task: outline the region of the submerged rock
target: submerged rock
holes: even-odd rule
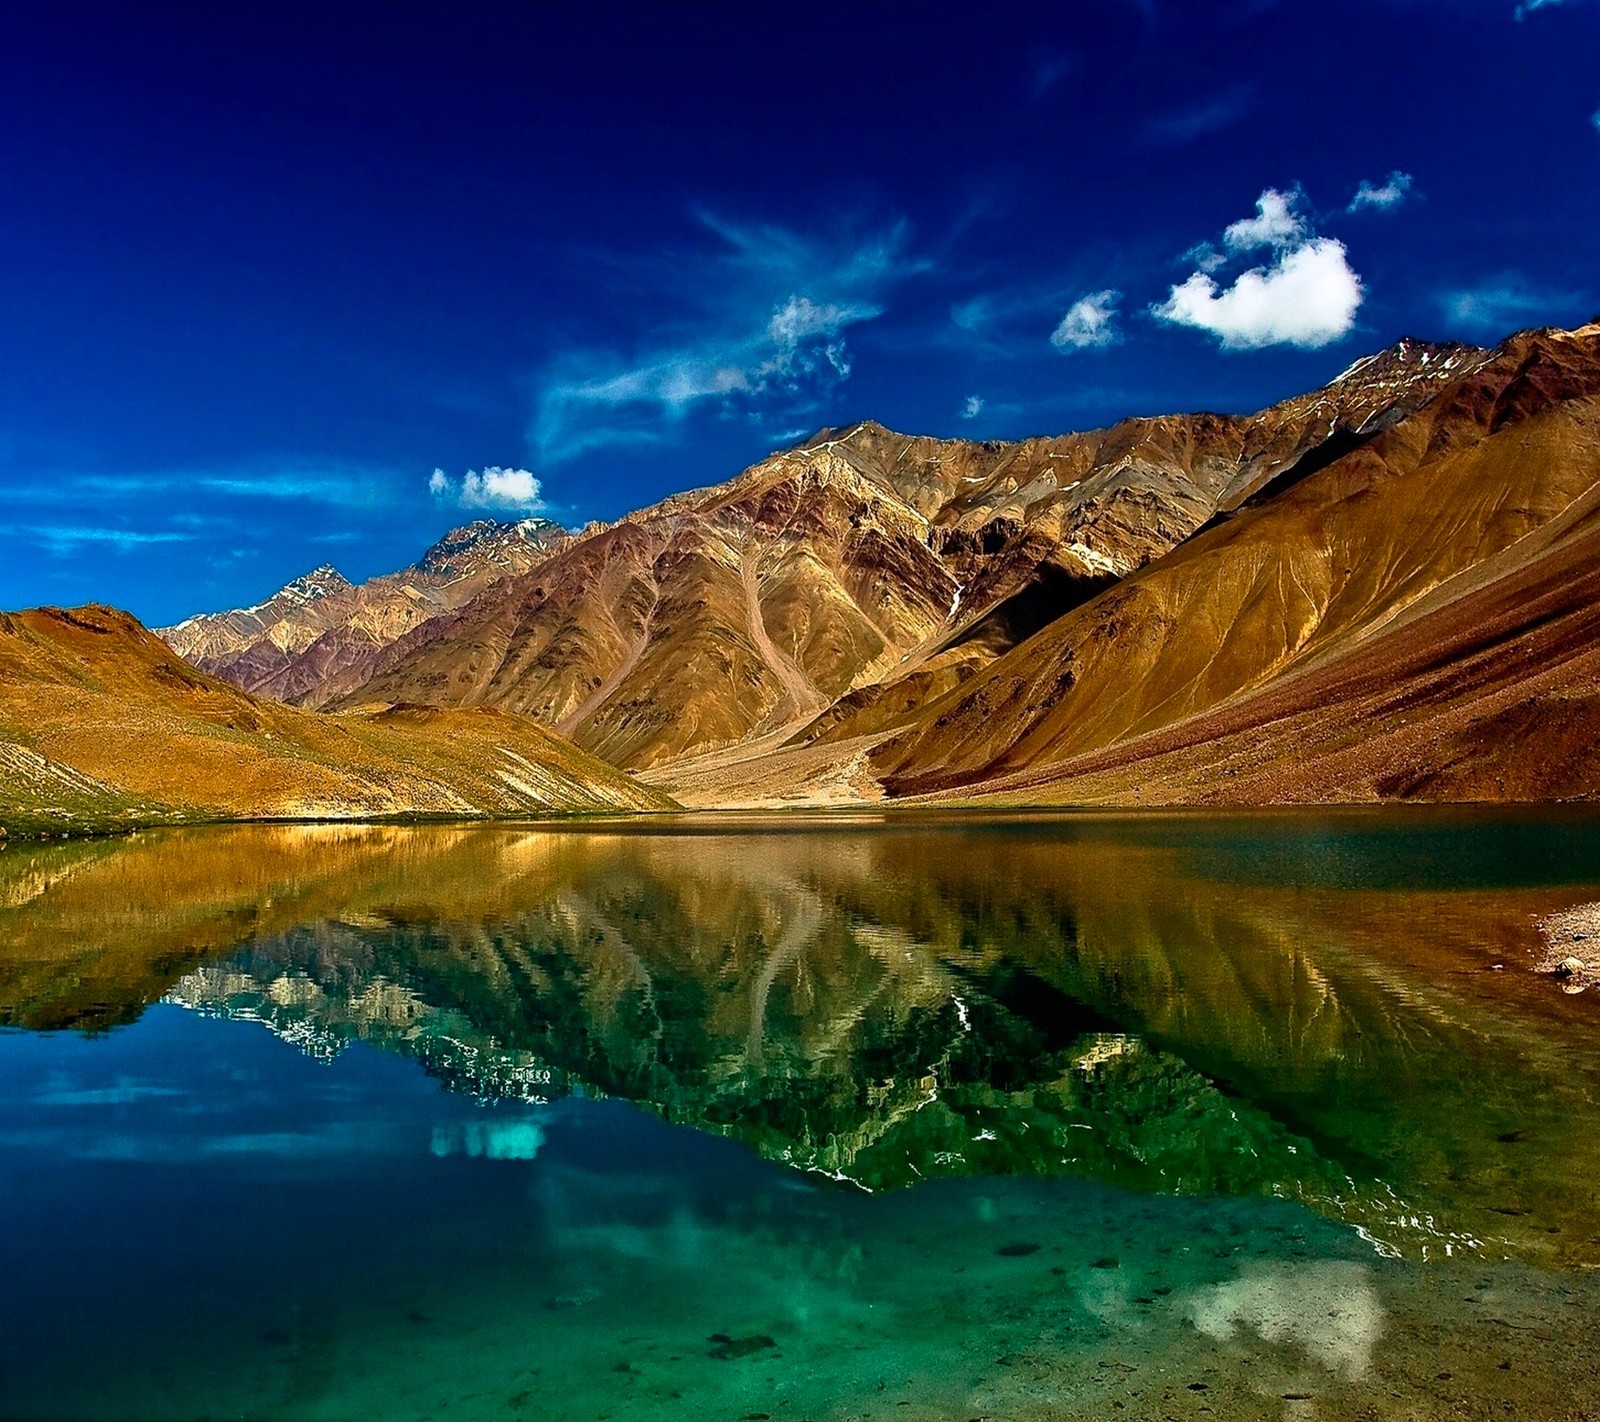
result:
[[[724,1333],[716,1333],[707,1340],[715,1346],[708,1350],[707,1356],[721,1360],[732,1360],[748,1356],[777,1346],[773,1338],[763,1334],[753,1334],[738,1339]]]

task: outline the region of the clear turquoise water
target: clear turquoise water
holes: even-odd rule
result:
[[[225,828],[0,852],[0,1416],[21,1418],[1382,1417],[1588,1417],[1600,1392],[1600,1062],[1593,1002],[1533,972],[1539,915],[1600,898],[1600,820],[1586,815],[1431,813],[860,821],[748,820],[583,828]]]

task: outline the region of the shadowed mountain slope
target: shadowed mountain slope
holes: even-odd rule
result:
[[[1384,433],[1217,524],[1039,632],[959,689],[907,714],[904,730],[872,751],[871,765],[892,795],[969,793],[1038,802],[1266,802],[1389,798],[1522,799],[1591,795],[1600,787],[1600,613],[1600,324],[1573,331],[1523,332]]]
[[[379,815],[508,815],[560,811],[670,809],[671,801],[522,718],[491,712],[394,707],[377,714],[320,715],[258,700],[185,664],[127,614],[92,606],[69,611],[51,608],[0,616],[0,828],[65,831],[197,818],[355,818]]]
[[[1359,447],[1483,357],[1471,348],[1406,342],[1353,368],[1326,388],[1248,417],[1193,415],[1130,420],[1106,430],[1008,444],[909,438],[868,422],[773,456],[725,484],[675,497],[608,527],[594,526],[526,574],[499,582],[460,610],[424,623],[377,657],[377,674],[340,704],[400,701],[495,706],[533,716],[616,763],[647,768],[799,728],[844,697],[846,712],[887,704],[900,713],[956,686],[1029,633],[1165,553],[1210,520],[1299,477],[1322,451]]]

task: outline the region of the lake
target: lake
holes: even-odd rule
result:
[[[1357,810],[1234,814],[709,817],[525,826],[218,827],[0,850],[0,1418],[545,1419],[1588,1418],[1600,1409],[1600,1004],[1535,969],[1541,916],[1600,899],[1600,815],[1576,811]]]

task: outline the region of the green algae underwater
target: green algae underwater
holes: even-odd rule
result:
[[[1055,1418],[1600,1417],[1600,1051],[1594,1001],[1536,973],[1540,918],[1600,898],[1600,816],[1578,811],[1427,810],[1084,816],[734,817],[548,827],[229,827],[5,849],[0,874],[0,1418]]]

